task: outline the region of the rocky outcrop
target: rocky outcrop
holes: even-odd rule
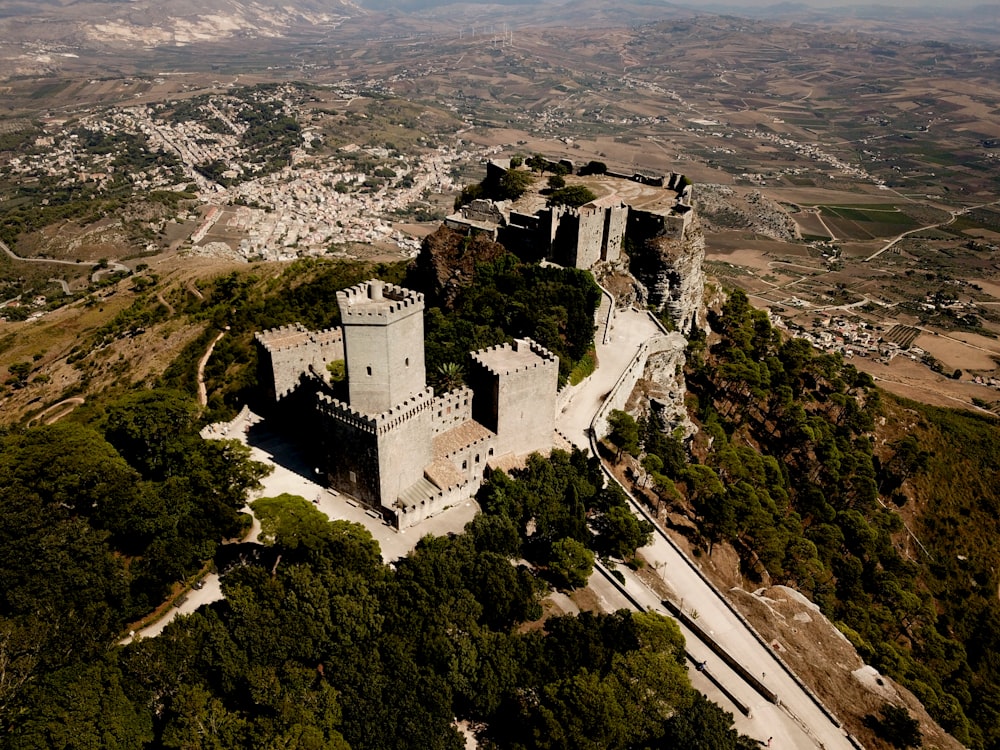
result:
[[[646,362],[642,378],[639,384],[650,413],[656,416],[665,433],[671,433],[680,428],[686,438],[697,430],[688,415],[685,400],[687,391],[684,370],[686,359],[686,340],[683,346],[677,346],[650,353]]]
[[[634,244],[631,253],[631,272],[646,289],[648,304],[658,311],[667,310],[676,328],[686,334],[696,328],[704,328],[703,296],[705,283],[703,265],[705,250],[704,237],[697,217],[693,217],[680,238],[662,234],[646,238]]]
[[[718,231],[729,229],[745,230],[780,241],[794,241],[800,238],[798,227],[782,207],[756,190],[740,191],[724,185],[699,184],[696,194],[696,208],[705,226],[711,230]]]
[[[460,291],[473,283],[476,264],[495,261],[507,253],[503,245],[493,241],[486,234],[474,233],[470,235],[442,226],[424,239],[420,252],[414,261],[409,272],[409,286],[424,290],[429,304],[451,308]]]

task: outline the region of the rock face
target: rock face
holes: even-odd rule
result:
[[[410,274],[415,279],[414,286],[426,290],[429,303],[450,308],[460,291],[473,283],[475,264],[495,261],[507,253],[503,246],[493,241],[486,234],[474,234],[470,235],[442,226],[424,240],[419,254],[411,267]]]
[[[797,225],[781,207],[756,190],[740,191],[724,185],[700,184],[696,194],[697,211],[706,227],[717,230],[734,229],[745,230],[781,241],[793,241],[800,237]]]
[[[840,720],[848,732],[869,748],[886,747],[865,720],[868,715],[877,715],[886,703],[903,706],[919,721],[924,746],[948,750],[958,750],[963,746],[933,721],[913,693],[863,662],[857,651],[844,634],[819,611],[819,607],[796,590],[783,586],[773,586],[750,593],[739,587],[730,588],[729,598],[781,658]]]
[[[676,428],[681,428],[685,436],[693,434],[696,428],[689,418],[685,404],[686,386],[684,375],[686,341],[681,345],[655,352],[651,352],[646,362],[641,383],[643,394],[648,403],[649,412],[657,416],[666,433],[672,433]]]
[[[686,334],[696,328],[704,328],[703,296],[705,283],[703,264],[705,252],[704,237],[696,215],[690,221],[682,235],[678,238],[663,234],[647,238],[633,245],[631,271],[646,288],[648,303],[660,312],[666,308],[676,328]]]

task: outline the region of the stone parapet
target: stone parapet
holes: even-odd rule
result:
[[[396,319],[423,311],[424,295],[377,279],[373,279],[336,293],[343,324],[360,325],[368,324],[385,325]]]
[[[473,361],[492,375],[497,377],[502,376],[507,376],[552,365],[558,366],[558,357],[546,348],[529,338],[515,340],[513,344],[508,343],[497,345],[472,353]],[[534,357],[523,356],[528,353],[534,354]]]
[[[341,327],[333,327],[316,331],[307,330],[300,322],[255,332],[254,339],[262,348],[271,353],[282,353],[305,347],[317,345],[321,346],[341,343],[343,339],[343,333]]]

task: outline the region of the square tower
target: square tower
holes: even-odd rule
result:
[[[529,339],[519,339],[510,344],[499,345],[473,353],[470,377],[474,392],[472,411],[473,419],[497,434],[497,455],[526,455],[536,451],[546,453],[551,450],[555,425],[555,405],[558,386],[559,359],[544,347]]]
[[[336,293],[341,315],[350,406],[357,411],[371,415],[378,415],[423,391],[426,386],[423,321],[424,299],[422,294],[374,279]]]

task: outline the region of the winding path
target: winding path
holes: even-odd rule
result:
[[[0,249],[8,255],[12,260],[29,263],[44,263],[80,267],[93,268],[96,264],[88,262],[45,258],[31,258],[19,256],[4,242],[0,240]],[[99,268],[91,274],[91,281],[96,282],[102,274],[118,272],[129,273],[130,269],[126,266],[116,261],[111,261],[106,268]],[[57,279],[48,279],[63,284],[64,291],[68,294],[68,287],[65,282]]]
[[[215,346],[221,338],[225,335],[226,331],[224,330],[217,335],[209,345],[198,364],[197,378],[199,403],[203,407],[207,406],[207,389],[204,380],[204,373],[207,363],[210,358]]]

